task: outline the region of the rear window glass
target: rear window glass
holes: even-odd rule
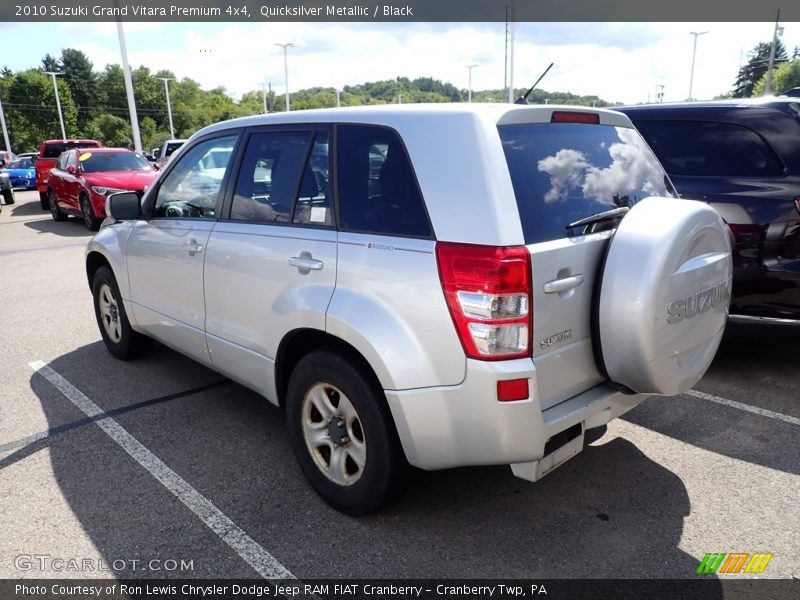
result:
[[[414,172],[403,145],[397,133],[387,128],[363,125],[340,125],[338,150],[340,214],[341,225],[344,230],[372,233],[391,236],[431,237],[431,228]]]
[[[746,127],[729,123],[706,121],[648,120],[634,122],[666,169],[670,174],[693,176],[723,176],[760,177],[781,176],[784,172],[784,166],[776,154],[756,132]]]
[[[46,144],[42,158],[56,158],[64,152],[72,148],[93,147],[99,147],[97,143],[93,143],[61,142],[63,143]]]
[[[575,230],[567,230],[567,225],[586,217],[618,207],[630,207],[647,196],[674,196],[674,190],[664,171],[641,137],[634,129],[590,124],[560,123],[505,125],[498,127],[512,181],[526,243],[537,243],[566,237]]]

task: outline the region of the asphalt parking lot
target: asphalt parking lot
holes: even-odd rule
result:
[[[606,436],[535,485],[515,478],[508,467],[475,468],[415,474],[406,494],[380,514],[354,520],[329,508],[307,485],[292,454],[282,413],[255,394],[160,345],[144,359],[123,364],[105,351],[95,321],[82,258],[89,233],[77,218],[57,224],[40,208],[36,192],[17,192],[17,205],[3,207],[0,217],[0,457],[0,578],[75,577],[244,578],[294,575],[299,578],[610,578],[692,578],[706,552],[767,552],[775,555],[762,575],[721,575],[725,577],[800,578],[800,333],[771,330],[737,330],[727,336],[710,371],[690,395],[651,399],[609,427]],[[70,560],[80,561],[78,570],[67,569]]]

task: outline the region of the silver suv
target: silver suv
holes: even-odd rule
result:
[[[571,107],[461,104],[372,107],[297,112],[243,118],[213,125],[198,132],[180,149],[141,200],[129,192],[108,197],[106,225],[88,244],[86,263],[99,328],[109,352],[123,360],[142,354],[153,338],[248,387],[285,410],[294,452],[311,485],[329,504],[351,515],[378,509],[400,488],[410,465],[429,470],[471,465],[509,464],[515,475],[534,482],[584,449],[584,433],[625,413],[650,395],[674,395],[690,389],[704,373],[716,352],[726,321],[731,285],[730,239],[720,216],[705,204],[676,198],[668,177],[626,116],[615,112]]]

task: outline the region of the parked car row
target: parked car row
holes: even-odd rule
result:
[[[710,365],[729,319],[800,324],[800,106],[795,98],[769,100],[663,104],[605,110],[583,107],[496,105],[417,105],[331,109],[249,117],[211,125],[186,140],[168,140],[160,150],[161,174],[139,153],[64,140],[55,164],[40,178],[54,220],[78,214],[92,231],[105,224],[87,246],[86,269],[100,333],[109,352],[123,360],[144,354],[154,339],[245,385],[285,409],[293,450],[312,487],[333,507],[356,516],[380,508],[401,486],[409,465],[431,470],[469,465],[508,464],[520,478],[536,481],[582,451],[589,430],[599,428],[651,395],[670,396],[690,390]]]

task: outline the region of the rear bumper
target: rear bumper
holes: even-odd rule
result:
[[[429,470],[476,465],[524,465],[514,469],[516,475],[535,480],[581,450],[573,437],[562,445],[558,443],[549,445],[546,461],[545,444],[558,433],[579,430],[579,441],[582,448],[583,430],[601,426],[626,412],[648,397],[641,395],[624,395],[604,383],[542,412],[536,394],[536,372],[530,359],[489,363],[469,360],[465,382],[456,386],[385,392],[407,458],[412,465]],[[502,403],[497,401],[497,380],[529,377],[532,396],[526,400]],[[534,475],[524,474],[526,465]],[[567,454],[558,450],[569,446]]]

